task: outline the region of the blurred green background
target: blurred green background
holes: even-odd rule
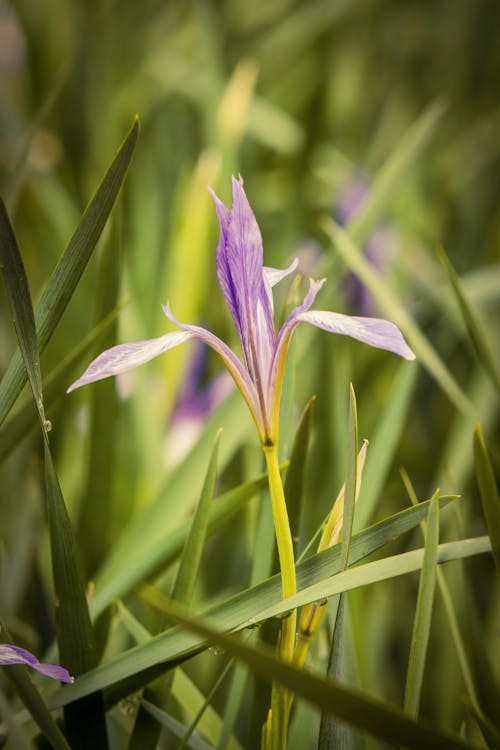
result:
[[[119,205],[59,328],[41,360],[44,377],[53,371],[107,312],[122,304],[115,327],[73,368],[75,378],[96,352],[113,342],[152,337],[168,330],[159,304],[168,300],[180,321],[202,323],[233,344],[236,338],[216,284],[214,256],[218,230],[207,184],[229,203],[231,174],[240,173],[263,234],[266,265],[282,266],[298,254],[304,276],[329,276],[317,307],[351,313],[381,314],[380,301],[363,292],[321,228],[321,216],[330,215],[345,226],[377,189],[380,199],[356,239],[449,368],[483,424],[497,470],[499,466],[498,396],[472,351],[434,250],[444,246],[488,335],[498,365],[500,276],[500,7],[498,0],[333,0],[128,1],[0,0],[0,187],[18,237],[34,300],[38,299],[75,226],[137,112],[141,125],[140,137]],[[388,515],[409,503],[398,470],[404,466],[421,500],[437,488],[463,495],[460,511],[443,516],[443,538],[484,533],[484,527],[473,474],[472,419],[461,412],[426,368],[316,331],[300,331],[294,351],[286,407],[290,428],[283,431],[283,456],[290,450],[292,427],[310,395],[317,394],[302,533],[304,544],[328,511],[344,478],[349,380],[357,390],[360,436],[384,442],[382,427],[390,431],[385,466],[371,467],[360,524]],[[173,469],[167,437],[175,423],[175,407],[194,353],[187,347],[156,361],[116,386],[110,381],[67,397],[68,378],[51,397],[52,442],[65,498],[75,525],[87,578],[92,578],[133,515],[159,495]],[[1,487],[2,586],[0,604],[13,632],[31,648],[47,646],[52,637],[50,579],[41,498],[40,446],[36,431],[13,447],[4,436]],[[353,680],[368,690],[399,702],[417,582],[404,579],[352,595]],[[260,512],[248,508],[209,545],[200,600],[240,589],[249,582]],[[493,565],[483,558],[451,576],[457,610],[466,630],[485,632],[491,653],[498,653],[498,596],[492,596]],[[224,419],[221,489],[230,487],[263,469],[250,417],[240,407]],[[437,627],[431,647],[444,665],[430,674],[424,698],[424,712],[453,726],[460,712],[460,677],[445,629]],[[0,294],[0,373],[5,370],[16,344],[4,290]],[[184,480],[173,521],[187,513],[197,495],[201,474]],[[199,382],[206,383],[221,370],[210,354]],[[277,315],[299,290],[292,288],[287,299],[282,293]]]

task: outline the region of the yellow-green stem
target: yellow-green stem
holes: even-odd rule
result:
[[[287,598],[296,594],[296,581],[295,564],[292,539],[281,476],[279,469],[277,446],[264,446],[273,516],[281,574],[283,598]],[[273,685],[273,690],[271,727],[271,744],[274,750],[282,750],[286,745],[286,738],[288,718],[288,707],[291,703],[287,691],[277,685]],[[282,619],[279,648],[282,659],[291,663],[293,658],[295,643],[296,619],[296,609]]]

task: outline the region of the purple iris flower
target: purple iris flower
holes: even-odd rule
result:
[[[300,323],[309,323],[329,332],[346,335],[375,347],[391,351],[407,359],[414,359],[414,355],[397,327],[391,322],[375,318],[353,317],[338,313],[310,309],[325,280],[310,281],[310,288],[302,304],[292,311],[279,331],[274,327],[272,287],[294,271],[298,263],[297,259],[285,270],[263,267],[263,246],[259,228],[243,188],[243,180],[232,178],[233,205],[229,210],[211,190],[220,226],[220,237],[216,254],[216,267],[219,285],[235,324],[242,350],[242,360],[218,337],[202,327],[184,324],[176,320],[168,304],[162,307],[167,318],[181,329],[158,338],[119,345],[104,352],[92,362],[81,378],[71,385],[68,392],[87,384],[134,368],[150,360],[171,348],[196,337],[212,347],[220,356],[246,401],[257,427],[263,445],[270,446],[278,442],[279,410],[286,357],[292,335]]]
[[[62,682],[71,683],[75,681],[64,667],[57,665],[40,663],[37,658],[28,651],[22,648],[8,644],[0,643],[0,666],[6,665],[19,664],[28,666],[42,674]]]

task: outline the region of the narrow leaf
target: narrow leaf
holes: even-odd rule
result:
[[[84,357],[104,340],[107,333],[121,307],[117,307],[113,312],[99,323],[75,348],[43,381],[44,406],[48,412],[51,405],[57,401],[65,390],[71,375],[80,364]],[[12,410],[0,427],[0,461],[4,459],[18,444],[38,423],[38,416],[35,404],[30,400],[15,410]]]
[[[43,438],[46,476],[46,495],[54,584],[57,602],[56,611],[56,625],[60,659],[74,677],[96,666],[97,661],[92,627],[82,579],[77,563],[73,536],[67,512],[51,456],[48,435],[49,426],[45,418],[39,358],[33,309],[25,270],[15,237],[6,213],[0,206],[0,249],[8,297],[19,345],[39,415]],[[96,750],[107,746],[104,716],[101,695],[91,696],[66,710],[66,724],[70,741],[77,748],[83,748],[85,740],[93,740]],[[88,721],[91,712],[93,716],[92,722]]]
[[[418,157],[434,132],[437,124],[444,111],[443,101],[436,101],[428,107],[408,130],[377,174],[376,180],[362,209],[348,226],[349,233],[355,242],[361,246],[365,243],[374,227],[379,220],[388,203],[392,201],[398,186],[406,176],[410,167]]]
[[[174,631],[168,631],[151,639],[145,648],[138,647],[117,657],[114,661],[100,666],[89,674],[81,677],[71,688],[71,695],[65,688],[59,691],[50,705],[56,707],[101,688],[106,687],[156,665],[178,657],[195,647],[194,642]],[[278,575],[246,591],[241,593],[210,609],[210,615],[217,616],[220,626],[227,630],[248,622],[257,611],[276,605],[276,614],[287,610],[282,601],[280,576]],[[413,528],[426,517],[430,501],[424,501],[415,508],[408,508],[390,519],[383,521],[352,537],[350,548],[349,565],[354,564],[400,534]],[[306,560],[297,566],[297,586],[302,590],[330,579],[340,568],[340,544]],[[484,537],[474,540],[466,540],[442,546],[441,553],[442,560],[484,553],[490,549],[489,538]],[[396,560],[395,569],[400,571],[405,561],[407,572],[418,570],[421,564],[420,550],[410,553],[410,559]],[[135,687],[126,686],[125,695],[134,691]],[[149,676],[143,675],[146,682],[139,680],[138,687],[147,683]],[[315,592],[315,598],[325,598]],[[352,575],[354,569],[347,573]]]
[[[322,679],[282,661],[272,653],[261,648],[251,647],[235,637],[224,634],[205,621],[191,616],[170,604],[168,618],[173,622],[189,630],[247,664],[256,672],[271,680],[279,682],[288,689],[306,700],[387,742],[399,744],[419,750],[423,747],[439,750],[464,748],[471,747],[464,742],[423,722],[416,722],[404,716],[398,709],[394,708],[342,686],[336,681]]]
[[[312,397],[306,405],[297,428],[290,457],[290,462],[285,481],[284,488],[290,527],[295,550],[298,543],[302,505],[304,494],[304,483],[311,429],[312,413],[316,398]]]
[[[404,710],[414,717],[418,717],[423,679],[432,615],[436,579],[439,530],[439,494],[437,491],[430,502],[426,526],[425,547],[412,635],[404,701]]]
[[[487,334],[479,318],[470,305],[462,288],[461,282],[452,264],[444,250],[440,249],[438,253],[439,258],[445,270],[456,300],[460,310],[471,342],[478,359],[490,377],[500,395],[500,375],[489,342]]]
[[[122,597],[141,581],[161,567],[165,567],[180,555],[189,533],[190,520],[183,520],[173,529],[167,533],[161,526],[152,522],[162,517],[159,506],[154,508],[148,507],[144,513],[134,519],[126,530],[97,577],[95,590],[91,605],[91,611],[95,617],[115,598]],[[210,509],[208,528],[209,533],[218,528],[247,502],[267,486],[267,475],[262,475],[257,478],[221,495]],[[135,529],[137,536],[132,534]],[[126,564],[128,550],[128,564]]]
[[[219,431],[216,436],[204,483],[200,497],[182,555],[174,586],[172,592],[172,599],[186,605],[190,603],[196,578],[198,574],[208,525],[210,508],[214,492],[217,475],[217,457],[219,441],[221,432]]]
[[[36,331],[39,352],[43,351],[67,306],[101,234],[125,176],[136,143],[138,132],[138,122],[137,117],[130,131],[83,216],[81,221],[56,267],[37,307],[35,315]],[[15,352],[0,384],[0,424],[4,421],[27,380],[25,367],[20,352]],[[8,235],[5,222],[5,212],[2,207],[0,226],[0,244],[3,245]]]
[[[499,493],[490,459],[484,441],[482,433],[481,426],[477,425],[474,434],[474,454],[476,475],[484,514],[494,556],[497,574],[500,578],[500,498]]]

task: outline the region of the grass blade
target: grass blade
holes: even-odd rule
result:
[[[439,495],[437,491],[430,502],[426,526],[425,547],[412,635],[404,701],[404,710],[414,717],[418,716],[431,622],[436,578],[439,529]]]
[[[349,225],[348,229],[349,234],[356,243],[361,246],[366,242],[372,229],[380,218],[387,204],[392,201],[397,187],[407,174],[412,164],[416,160],[434,132],[436,124],[443,113],[444,107],[442,101],[437,101],[427,108],[416,122],[412,124],[386,162],[378,172],[376,180],[362,209]]]
[[[417,749],[424,747],[439,750],[456,750],[471,747],[459,738],[455,738],[422,722],[416,722],[406,717],[397,709],[343,687],[337,682],[320,678],[297,668],[278,659],[267,650],[250,646],[235,637],[224,634],[205,621],[187,615],[169,603],[168,616],[169,620],[191,631],[250,666],[253,670],[271,680],[278,681],[288,689],[304,699],[387,742]]]
[[[134,149],[138,134],[138,119],[136,118],[131,129],[84,214],[81,221],[56,267],[37,307],[35,314],[36,333],[39,352],[43,351],[67,306],[101,234],[125,176]],[[27,379],[25,368],[20,352],[15,352],[0,384],[0,424],[3,422],[15,402]],[[2,219],[0,242],[4,244],[5,223]]]
[[[216,436],[202,490],[188,537],[183,550],[179,567],[172,592],[172,599],[186,605],[191,601],[195,582],[198,574],[208,526],[210,508],[213,497],[217,475],[217,460],[219,440],[221,432],[219,431]]]
[[[397,449],[413,394],[418,372],[418,368],[401,363],[386,405],[381,414],[370,440],[370,448],[368,452],[364,468],[359,500],[357,504],[354,520],[354,530],[359,531],[370,523]]]
[[[500,375],[493,356],[487,335],[481,322],[469,303],[462,288],[460,280],[451,262],[444,251],[440,248],[438,255],[447,275],[448,279],[464,321],[469,338],[478,359],[490,377],[496,388],[500,395]]]
[[[316,398],[312,397],[306,405],[297,428],[290,457],[290,463],[284,485],[284,489],[291,532],[295,550],[298,544],[302,504],[304,493],[304,485],[308,450],[311,431],[312,413]]]
[[[142,686],[166,669],[165,663],[191,652],[200,646],[194,641],[171,630],[155,637],[143,648],[132,649],[108,664],[102,665],[88,675],[82,676],[69,691],[63,687],[54,698],[53,707],[65,704],[70,701],[123,680],[123,686],[115,690],[115,695],[126,695]],[[422,549],[384,560],[387,569],[356,568],[337,575],[340,564],[340,545],[336,545],[323,553],[307,560],[297,566],[297,581],[301,594],[307,592],[300,603],[306,603],[347,590],[349,582],[353,587],[419,570],[422,563]],[[227,629],[258,624],[259,618],[254,618],[255,612],[262,612],[261,620],[287,611],[287,605],[282,602],[280,576],[274,577],[211,608],[207,613],[217,618],[221,628]],[[369,554],[391,539],[396,528],[400,531],[413,528],[426,517],[429,501],[425,501],[416,508],[409,508],[388,521],[382,522],[353,537],[351,541],[349,563],[353,564]],[[440,562],[486,552],[491,549],[488,538],[483,537],[439,546]],[[353,578],[354,571],[361,571],[361,577]],[[153,666],[153,675],[145,673]],[[160,669],[155,665],[163,665]]]
[[[43,381],[44,404],[47,410],[59,399],[66,388],[71,375],[84,357],[88,356],[89,352],[104,341],[107,334],[121,307],[117,307],[113,312],[99,323],[81,342]],[[0,427],[0,461],[7,457],[20,441],[37,425],[38,419],[36,407],[31,400],[11,412]]]
[[[475,428],[474,437],[474,454],[476,474],[482,505],[496,565],[497,576],[500,577],[500,498],[493,470],[484,441],[480,424]]]
[[[97,577],[95,591],[91,604],[92,615],[97,617],[113,599],[122,597],[142,581],[156,572],[160,567],[168,565],[179,556],[189,533],[190,521],[183,519],[171,530],[165,530],[157,521],[168,515],[167,508],[156,504],[149,506],[130,523]],[[262,475],[255,479],[218,497],[216,502],[210,509],[208,527],[209,533],[219,527],[249,500],[267,486],[267,475]],[[124,565],[127,558],[127,549],[129,564],[133,559],[133,565]]]
[[[341,554],[340,563],[342,571],[347,568],[357,493],[358,481],[358,438],[357,407],[354,389],[350,382],[349,391],[349,408],[347,450],[346,475],[342,522]],[[343,668],[343,635],[345,600],[345,595],[343,591],[333,602],[333,617],[334,627],[327,673],[328,679],[341,680]],[[347,737],[345,725],[329,712],[322,711],[321,717],[318,750],[328,750],[328,748],[337,748],[343,750],[347,747]]]
[[[52,459],[48,435],[50,427],[45,417],[39,357],[34,314],[26,274],[16,239],[4,207],[0,203],[0,253],[9,301],[21,352],[39,416],[43,439],[46,475],[46,495],[54,584],[58,605],[56,609],[56,625],[60,659],[72,675],[76,676],[96,666],[95,642],[82,579],[78,566],[72,530]],[[84,748],[86,740],[94,742],[96,749],[107,747],[105,723],[101,696],[96,694],[66,710],[66,723],[70,741],[75,748]]]

